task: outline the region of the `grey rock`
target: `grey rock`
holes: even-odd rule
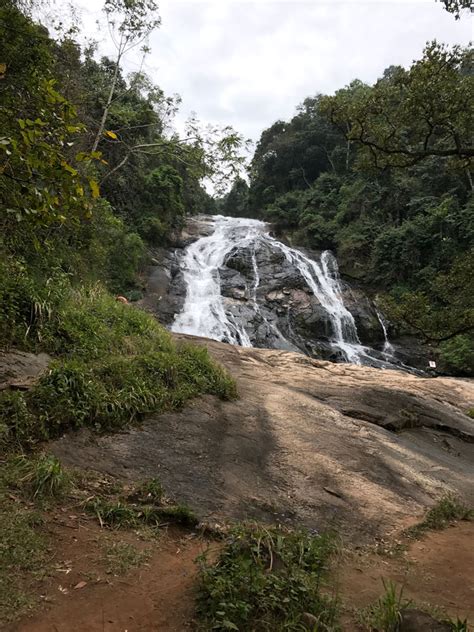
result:
[[[398,632],[450,632],[452,628],[449,623],[438,621],[428,614],[416,609],[406,609],[401,612],[401,621],[398,628]]]
[[[345,360],[345,355],[331,342],[336,337],[330,316],[314,294],[296,265],[289,261],[281,250],[268,241],[261,241],[246,247],[235,247],[227,255],[223,265],[218,271],[222,295],[225,299],[226,309],[243,324],[253,346],[292,350],[298,350],[313,357],[335,361]],[[149,271],[149,290],[144,302],[164,324],[170,325],[182,308],[187,294],[182,269],[185,247],[197,239],[210,233],[213,225],[204,218],[190,219],[180,234],[175,236],[173,248],[152,253],[154,262]],[[367,294],[360,288],[341,281],[342,295],[346,307],[354,317],[360,343],[372,347],[373,366],[386,365],[387,357],[383,355],[384,333],[373,302]],[[412,353],[408,352],[403,344],[394,346],[399,364],[425,369],[428,364],[422,348]],[[319,260],[320,254],[307,251],[305,253],[314,260]],[[414,363],[409,356],[416,356]],[[256,262],[258,279],[255,272]]]

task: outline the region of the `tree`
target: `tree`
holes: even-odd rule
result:
[[[341,134],[319,111],[320,95],[306,99],[297,109],[297,114],[287,123],[279,120],[262,133],[252,160],[250,170],[251,189],[250,194],[250,205],[254,212],[261,213],[266,205],[274,203],[278,196],[288,191],[309,189],[320,174],[329,170],[335,172],[348,168],[350,160],[350,148]]]
[[[469,9],[472,13],[473,9],[473,4],[472,0],[442,0],[443,4],[444,4],[445,10],[455,15],[455,19],[460,19],[461,11],[464,9]]]
[[[239,176],[234,181],[231,189],[224,199],[222,206],[222,214],[235,217],[245,217],[248,213],[248,202],[249,188],[247,182]]]
[[[74,141],[84,128],[73,105],[59,93],[52,71],[55,47],[44,29],[35,25],[14,7],[0,10],[0,23],[10,25],[9,36],[5,41],[3,52],[7,67],[1,95],[2,117],[2,133],[0,137],[0,188],[2,211],[0,222],[2,237],[7,241],[32,240],[36,247],[40,247],[41,238],[60,227],[79,224],[82,218],[90,217],[93,198],[98,196],[98,188],[90,166],[99,156],[73,149]],[[24,46],[25,39],[35,41],[37,46]]]
[[[398,67],[371,87],[363,84],[354,85],[321,99],[321,110],[348,140],[358,143],[364,150],[361,155],[365,161],[379,168],[391,167],[408,167],[433,156],[452,159],[454,165],[464,170],[473,184],[470,172],[474,155],[473,135],[474,123],[474,76],[472,72],[473,49],[456,46],[450,48],[432,41],[425,49],[422,59],[414,63],[408,71]]]
[[[110,109],[114,99],[120,99],[121,95],[116,95],[117,84],[122,60],[129,51],[143,43],[151,32],[160,25],[161,21],[157,13],[158,8],[155,0],[106,0],[104,7],[111,36],[117,51],[116,57],[113,63],[113,71],[107,96],[98,128],[92,146],[92,152],[96,151],[103,136]],[[109,132],[107,136],[114,138],[113,132]],[[145,47],[142,52],[148,52]]]

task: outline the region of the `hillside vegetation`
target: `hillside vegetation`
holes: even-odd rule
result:
[[[433,42],[425,47],[424,56],[409,68],[390,66],[373,86],[356,80],[331,96],[319,95],[305,99],[291,121],[277,121],[261,134],[250,168],[250,186],[242,179],[237,179],[228,195],[221,201],[223,213],[258,217],[273,222],[296,242],[317,249],[330,249],[336,252],[342,272],[375,292],[385,294],[384,306],[398,330],[416,333],[424,341],[437,345],[445,368],[452,373],[473,375],[474,367],[474,210],[473,187],[474,73],[472,48],[450,47]]]
[[[140,418],[144,413],[180,406],[190,396],[209,391],[226,397],[234,395],[233,382],[200,350],[175,346],[168,334],[152,317],[129,306],[116,303],[110,292],[140,297],[139,273],[147,258],[146,246],[163,243],[171,230],[179,225],[186,213],[205,210],[211,201],[198,182],[204,175],[218,177],[224,164],[231,169],[241,140],[230,129],[201,134],[196,121],[192,122],[193,139],[164,132],[179,104],[178,97],[168,97],[141,72],[125,77],[121,65],[125,52],[139,45],[159,22],[154,1],[106,4],[104,22],[118,38],[116,59],[97,59],[94,48],[82,50],[74,39],[75,26],[52,39],[45,28],[34,21],[22,3],[8,0],[0,10],[2,49],[0,164],[0,348],[50,353],[55,359],[48,374],[28,393],[3,391],[0,440],[3,446],[24,448],[69,429],[89,425],[99,430],[116,428]],[[39,10],[42,3],[33,3],[33,9]],[[205,149],[213,146],[213,156]]]

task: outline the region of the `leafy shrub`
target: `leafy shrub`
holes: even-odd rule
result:
[[[46,276],[36,278],[28,272],[26,265],[21,259],[14,260],[0,251],[0,345],[8,347],[13,344],[22,348],[41,342],[45,328],[58,309],[64,298],[69,286],[68,276],[58,269],[51,269]]]
[[[440,357],[447,370],[454,375],[463,375],[474,376],[474,335],[457,335],[450,340],[441,343],[440,348]]]
[[[304,624],[305,616],[314,617],[321,629],[329,629],[334,623],[336,614],[334,601],[320,590],[328,565],[328,560],[334,548],[334,540],[329,536],[312,536],[305,532],[290,532],[276,528],[268,529],[243,525],[236,527],[230,534],[216,563],[209,563],[204,555],[200,560],[200,584],[198,602],[198,609],[203,629],[222,630],[294,631],[306,629]]]

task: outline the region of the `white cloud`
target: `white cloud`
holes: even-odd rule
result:
[[[178,93],[183,97],[182,120],[193,110],[205,122],[230,124],[248,136],[258,140],[261,131],[277,119],[291,117],[297,104],[307,96],[320,92],[329,93],[357,78],[373,83],[388,65],[399,64],[406,66],[419,57],[426,42],[435,39],[449,43],[467,44],[472,38],[472,21],[468,15],[457,21],[433,0],[364,1],[356,0],[316,0],[308,1],[262,0],[234,2],[229,0],[202,2],[190,0],[163,0],[160,5],[163,26],[151,36],[152,53],[147,60],[146,70],[167,93]],[[83,8],[84,33],[95,34],[94,20],[100,17],[101,0],[76,0],[75,4]],[[101,45],[106,52],[111,51],[103,28],[100,34]],[[130,70],[136,67],[136,58],[128,61]]]

